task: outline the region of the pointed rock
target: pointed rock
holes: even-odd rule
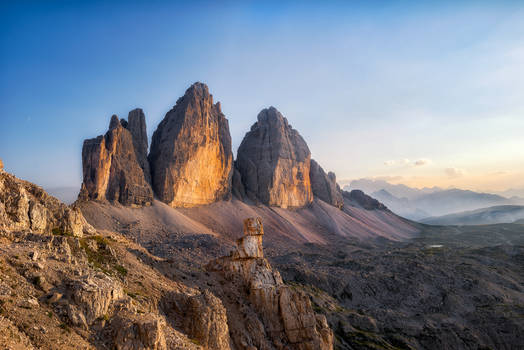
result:
[[[256,329],[251,329],[246,334],[246,344],[260,344],[262,338],[268,336],[276,348],[301,350],[310,349],[328,350],[333,348],[333,331],[329,328],[325,316],[315,313],[309,298],[305,293],[291,288],[284,284],[280,274],[277,270],[273,269],[263,254],[262,240],[264,232],[260,218],[249,218],[244,221],[244,235],[237,240],[237,248],[228,256],[222,257],[212,261],[206,266],[207,270],[217,272],[230,282],[230,288],[236,291],[246,290],[245,296],[264,325],[266,332],[261,332]],[[238,335],[240,330],[236,329]]]
[[[219,104],[213,104],[213,98],[205,84],[195,83],[186,91],[185,95],[178,100],[174,108],[169,111],[159,125],[153,136],[149,158],[153,182],[153,187],[158,198],[173,207],[190,207],[212,203],[224,199],[231,198],[231,182],[233,170],[233,160],[228,122],[221,110]]]
[[[258,116],[258,121],[252,126],[250,131],[246,134],[238,150],[237,163],[247,195],[253,200],[262,202],[267,205],[285,208],[295,208],[302,207],[310,203],[313,198],[310,181],[310,152],[308,146],[298,132],[290,126],[285,118],[273,107],[261,111]]]
[[[133,117],[131,125],[140,129],[140,133],[134,129],[133,133],[123,126],[131,126],[125,120],[119,121],[117,116],[113,115],[110,123],[108,132],[103,136],[92,139],[85,140],[82,151],[83,173],[83,183],[79,198],[83,201],[87,199],[117,201],[124,205],[133,206],[150,205],[153,200],[153,193],[150,183],[149,166],[144,154],[143,144],[145,132],[145,120]],[[147,143],[147,136],[145,142]]]
[[[127,125],[126,127],[132,135],[133,143],[138,162],[143,170],[147,182],[151,183],[150,169],[148,159],[147,160],[148,152],[148,140],[146,127],[145,116],[143,110],[139,108],[129,111]]]
[[[333,172],[325,173],[323,169],[316,161],[312,159],[311,161],[310,176],[313,194],[320,199],[328,203],[341,209],[343,208],[343,198],[339,187],[336,181],[336,176]]]

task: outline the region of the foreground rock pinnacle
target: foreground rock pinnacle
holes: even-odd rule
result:
[[[267,335],[275,348],[281,348],[303,350],[327,350],[333,348],[333,333],[329,327],[325,317],[314,312],[309,298],[305,293],[290,288],[284,284],[279,272],[273,269],[267,260],[263,256],[262,240],[263,234],[263,228],[260,218],[249,218],[244,221],[244,236],[237,240],[237,249],[229,255],[210,262],[207,266],[208,270],[219,272],[232,284],[231,289],[248,291],[245,296],[253,306],[267,333],[258,333],[254,331],[242,335],[243,344],[238,348],[265,348],[264,343]]]

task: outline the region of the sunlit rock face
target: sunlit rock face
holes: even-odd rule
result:
[[[230,281],[230,288],[237,290],[247,290],[246,297],[264,326],[261,331],[253,329],[243,335],[243,343],[237,344],[239,348],[246,349],[255,347],[260,348],[267,337],[275,348],[305,350],[324,350],[333,349],[333,333],[329,327],[325,317],[314,312],[309,298],[305,293],[292,289],[285,285],[278,271],[273,269],[267,260],[263,256],[262,240],[263,234],[263,227],[259,218],[249,218],[244,221],[244,236],[237,240],[237,249],[228,256],[214,260],[207,265],[208,270],[221,273],[226,280]]]
[[[336,181],[336,176],[332,171],[326,174],[322,167],[314,160],[312,158],[311,162],[310,173],[310,177],[312,188],[314,196],[328,203],[341,209],[343,208],[343,199],[341,191]]]
[[[311,202],[313,198],[310,180],[310,151],[303,138],[273,106],[261,111],[258,116],[257,121],[245,136],[239,148],[236,164],[241,176],[247,196],[254,200],[259,201],[267,205],[285,208],[296,208],[305,206]]]
[[[83,182],[79,199],[84,200],[92,199],[97,200],[106,200],[130,206],[140,206],[152,204],[153,198],[153,193],[150,183],[149,165],[146,158],[147,150],[147,139],[145,127],[145,119],[142,110],[134,110],[129,115],[129,121],[119,120],[116,114],[112,116],[108,132],[103,136],[84,141],[82,152],[83,174]]]
[[[159,199],[173,207],[189,207],[211,203],[231,197],[231,182],[233,170],[233,160],[228,122],[221,110],[219,103],[213,104],[213,98],[205,84],[195,83],[186,91],[185,95],[178,100],[174,108],[169,111],[159,125],[153,136],[149,160],[151,165],[153,185],[155,192]]]

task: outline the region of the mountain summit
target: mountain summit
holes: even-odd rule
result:
[[[213,104],[213,98],[205,84],[197,82],[187,89],[184,96],[179,98],[175,106],[166,115],[159,125],[152,138],[151,152],[149,156],[153,178],[153,187],[158,198],[173,207],[189,207],[211,203],[230,197],[233,159],[228,122],[221,110],[219,103]]]
[[[245,136],[238,150],[237,165],[239,171],[248,196],[267,205],[285,208],[292,207],[302,207],[310,203],[313,199],[309,172],[311,155],[307,144],[297,131],[290,126],[288,122],[276,108],[271,107],[261,111],[257,117],[257,121]]]

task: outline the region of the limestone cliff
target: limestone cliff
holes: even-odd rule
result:
[[[129,121],[119,121],[116,115],[112,116],[108,132],[103,136],[84,141],[82,152],[83,174],[83,183],[79,198],[85,200],[89,199],[100,200],[107,200],[113,202],[119,202],[124,205],[133,206],[151,205],[153,198],[153,193],[150,183],[149,165],[146,157],[147,151],[147,139],[144,113],[140,110],[135,110],[129,113]]]
[[[262,245],[263,229],[260,219],[250,218],[244,221],[244,236],[237,240],[237,249],[228,256],[220,258],[209,263],[207,267],[209,271],[215,271],[224,276],[231,285],[231,289],[236,291],[246,290],[246,297],[258,316],[254,318],[244,313],[246,320],[242,325],[237,324],[232,330],[237,347],[241,349],[265,348],[312,350],[325,350],[333,348],[333,333],[329,327],[325,317],[314,312],[309,297],[302,292],[290,288],[284,284],[278,271],[272,269],[268,261],[264,258]],[[234,328],[247,327],[245,332]],[[230,317],[230,330],[234,323]],[[258,326],[261,320],[264,327]],[[266,342],[268,337],[272,346]]]
[[[314,160],[312,158],[311,163],[310,172],[310,176],[313,194],[320,199],[332,205],[342,209],[344,204],[342,194],[340,189],[336,181],[336,176],[332,171],[326,174],[322,167]]]
[[[293,208],[302,207],[310,203],[313,198],[310,180],[310,152],[308,146],[298,132],[289,125],[287,119],[273,107],[261,111],[257,117],[257,121],[245,136],[238,150],[237,163],[247,195],[253,200],[262,202],[267,205],[285,208]]]
[[[195,83],[186,91],[185,95],[178,100],[174,108],[169,111],[159,125],[153,136],[149,158],[152,172],[153,187],[158,198],[173,207],[189,207],[212,203],[216,201],[229,198],[231,194],[231,182],[233,170],[233,161],[228,122],[221,110],[219,103],[213,104],[213,98],[205,84]]]

